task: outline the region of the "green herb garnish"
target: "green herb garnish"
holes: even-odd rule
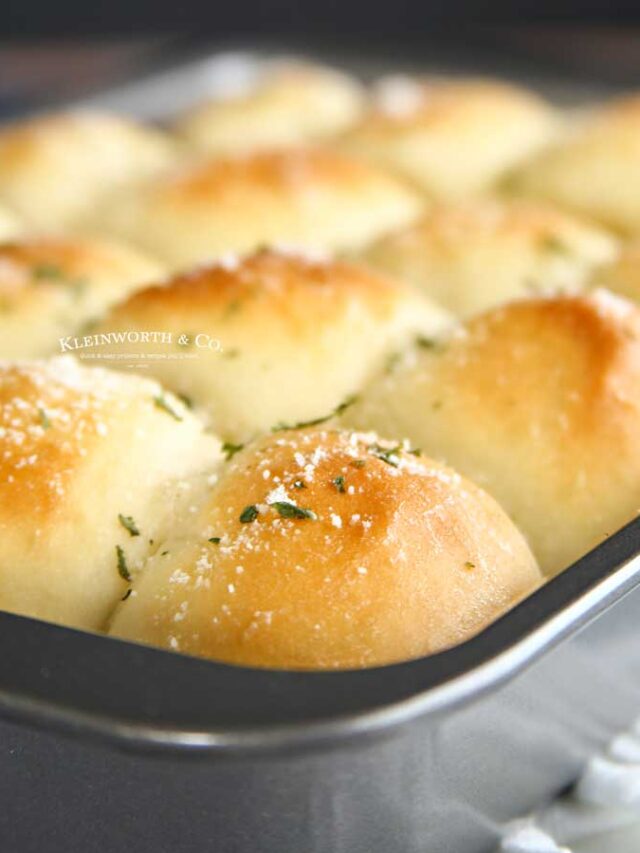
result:
[[[344,476],[336,476],[332,481],[333,485],[336,487],[337,491],[341,493],[345,493],[345,480]]]
[[[466,569],[470,570],[475,568],[476,566],[476,564],[470,561],[465,561],[464,565]]]
[[[45,409],[40,407],[38,409],[38,413],[40,424],[45,430],[49,429],[52,425],[50,420]]]
[[[64,277],[62,269],[55,264],[43,263],[34,267],[32,271],[35,278],[39,280],[49,279],[50,280],[58,280]]]
[[[116,548],[117,560],[117,564],[118,572],[122,579],[126,581],[131,581],[131,576],[127,565],[126,558],[124,551],[121,546],[117,545]]]
[[[256,520],[259,514],[258,508],[254,505],[250,505],[245,507],[239,517],[240,523],[250,523]]]
[[[343,414],[346,409],[353,405],[359,398],[355,395],[351,395],[336,407],[330,414],[310,420],[289,424],[282,422],[279,423],[272,428],[272,432],[288,430],[296,430],[319,425],[325,423],[335,417]]]
[[[244,448],[244,444],[235,444],[231,442],[227,442],[225,441],[222,446],[222,452],[225,454],[226,460],[230,460],[233,456],[239,452]]]
[[[123,597],[122,595],[121,601],[125,601],[131,596],[132,592],[132,588],[130,586],[125,593]]]
[[[170,402],[166,399],[164,395],[161,394],[153,397],[153,401],[156,407],[166,412],[177,421],[182,421],[183,419],[181,415],[173,408]]]
[[[569,251],[569,247],[563,241],[553,234],[548,234],[541,239],[540,246],[544,251],[559,254],[567,254]]]
[[[278,512],[281,517],[296,519],[309,519],[316,520],[317,516],[312,510],[299,507],[289,502],[283,501],[278,501],[269,505],[272,507]]]
[[[209,542],[213,544],[219,544],[221,541],[221,537],[212,537],[208,539],[208,543]]]
[[[438,347],[438,343],[433,339],[429,338],[425,336],[418,336],[415,340],[415,344],[419,347],[423,349],[432,350]]]
[[[397,458],[402,449],[399,445],[392,448],[384,448],[379,445],[375,445],[370,448],[370,453],[377,458],[396,468],[399,466],[399,459]]]
[[[133,537],[139,536],[140,532],[134,520],[131,516],[125,516],[122,514],[118,514],[118,519],[120,523],[129,533]]]
[[[194,408],[194,404],[192,399],[185,394],[179,393],[176,395],[185,406],[186,408],[190,410]]]

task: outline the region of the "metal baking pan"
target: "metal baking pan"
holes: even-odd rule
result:
[[[505,823],[549,799],[572,782],[587,756],[640,713],[640,522],[638,518],[471,640],[451,650],[411,662],[361,671],[310,673],[258,670],[199,660],[8,614],[0,615],[0,747],[2,751],[0,839],[1,853],[147,852],[211,853],[488,853],[497,847]],[[158,116],[179,105],[178,92],[198,96],[187,67],[95,101]]]

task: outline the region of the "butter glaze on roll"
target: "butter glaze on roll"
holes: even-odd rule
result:
[[[135,352],[166,352],[170,357],[146,361],[150,373],[205,411],[214,430],[229,441],[245,440],[282,422],[291,424],[327,416],[349,396],[357,392],[393,354],[417,336],[434,334],[449,322],[449,316],[409,286],[388,279],[353,264],[315,260],[291,254],[263,251],[242,260],[237,259],[178,275],[164,283],[138,292],[113,309],[95,330],[96,334],[135,331],[169,330],[173,336],[173,349],[136,343]],[[105,353],[131,352],[132,347],[126,343],[102,348]],[[181,346],[178,340],[186,334],[189,344]]]
[[[466,317],[511,300],[535,295],[580,289],[597,266],[613,259],[618,251],[617,241],[602,228],[562,212],[552,206],[529,202],[485,199],[440,205],[431,210],[417,223],[380,239],[362,255],[362,259],[385,274],[414,283],[429,297],[459,317]]]
[[[128,295],[132,290],[162,275],[161,266],[135,250],[109,241],[76,237],[23,239],[19,241],[0,243],[0,358],[27,358],[48,356],[61,352],[60,339],[77,332],[86,324],[100,317],[109,306]]]
[[[568,208],[600,220],[626,234],[640,236],[640,95],[636,94],[613,102],[577,118],[560,141],[535,157],[510,179],[509,188],[516,192],[552,200]]]
[[[146,178],[165,168],[176,160],[176,147],[167,135],[118,116],[94,112],[76,112],[49,115],[0,127],[0,200],[17,212],[36,230],[59,232],[69,228],[83,227],[86,214],[100,201],[120,186]]]
[[[349,424],[407,438],[477,482],[497,499],[528,538],[545,574],[555,575],[639,513],[640,504],[640,309],[602,290],[592,295],[516,302],[476,318],[447,341],[413,353],[391,374],[377,379],[359,404],[344,414]]]
[[[554,134],[556,122],[555,114],[545,102],[528,90],[503,82],[479,79],[414,79],[400,76],[385,79],[378,85],[378,94],[371,111],[343,140],[345,148],[393,170],[410,180],[435,199],[448,200],[482,192],[493,186],[505,172],[523,161]]]
[[[338,134],[354,123],[362,111],[364,100],[363,89],[355,80],[333,69],[299,63],[286,63],[269,69],[238,93],[210,100],[196,107],[178,121],[176,131],[199,151],[218,154],[245,151],[263,147],[282,146],[315,141]]]
[[[123,575],[134,575],[140,565],[183,514],[187,515],[197,490],[197,475],[219,460],[219,442],[203,433],[200,423],[174,398],[153,382],[135,376],[81,367],[68,356],[46,362],[0,363],[0,609],[97,631],[129,586]]]
[[[379,169],[337,152],[319,149],[293,148],[209,159],[182,168],[171,175],[114,199],[97,217],[93,227],[127,238],[177,268],[217,259],[230,252],[247,253],[266,245],[283,244],[305,250],[333,251],[359,248],[385,232],[408,223],[419,215],[422,205],[416,195],[402,183]]]
[[[359,435],[326,430],[295,430],[267,437],[238,454],[223,470],[190,534],[162,544],[162,552],[150,561],[111,622],[112,635],[231,663],[263,667],[303,669],[337,669],[375,666],[426,655],[469,638],[536,587],[542,578],[523,538],[492,498],[448,468],[371,435]]]

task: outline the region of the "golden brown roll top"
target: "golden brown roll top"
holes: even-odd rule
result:
[[[218,258],[230,252],[248,252],[268,244],[284,244],[306,250],[329,251],[358,248],[387,231],[405,224],[418,216],[422,205],[411,190],[382,171],[336,152],[297,148],[210,159],[183,168],[169,176],[114,199],[96,220],[95,227],[125,237],[178,268]]]
[[[628,234],[640,235],[640,95],[634,95],[616,101],[590,113],[579,116],[557,143],[542,151],[510,179],[510,188],[514,191],[552,200],[569,208],[600,220]]]
[[[175,398],[150,381],[113,372],[83,368],[67,356],[46,362],[0,363],[0,608],[73,626],[98,630],[128,586],[128,579],[182,514],[188,515],[196,484],[188,478],[218,460],[218,441],[203,434],[201,425]]]
[[[377,101],[370,113],[344,137],[345,148],[392,169],[410,180],[435,199],[451,199],[481,192],[491,187],[506,171],[522,161],[551,137],[555,129],[556,118],[550,107],[534,94],[522,88],[499,81],[478,79],[417,79],[391,76],[379,85]]]
[[[264,251],[244,259],[199,269],[138,292],[111,311],[94,331],[97,335],[136,332],[136,340],[101,347],[101,353],[143,353],[148,370],[168,386],[205,410],[215,431],[230,441],[242,441],[281,422],[292,423],[326,417],[350,395],[359,390],[392,353],[419,334],[433,334],[447,323],[449,316],[408,285],[399,284],[351,264],[317,261],[298,256]],[[137,332],[168,332],[172,343],[143,342]]]
[[[176,127],[179,134],[201,151],[218,154],[246,151],[262,147],[283,146],[315,141],[335,135],[353,124],[362,111],[364,99],[362,87],[353,79],[335,70],[303,63],[279,63],[252,81],[239,92],[211,100],[195,108],[179,120]]]
[[[601,291],[593,295],[517,302],[481,316],[446,340],[414,353],[391,374],[377,380],[363,400],[344,415],[350,424],[409,439],[469,477],[494,495],[527,536],[545,574],[556,574],[640,512],[640,312],[634,305]]]
[[[465,640],[534,588],[542,578],[523,538],[490,496],[445,467],[375,436],[318,430],[296,430],[271,435],[240,453],[224,469],[189,536],[166,542],[147,565],[111,622],[112,635],[233,663],[276,668],[325,669],[368,667],[418,657]]]
[[[61,352],[60,338],[77,332],[84,324],[101,316],[108,307],[147,281],[158,278],[162,273],[161,266],[135,250],[109,241],[74,237],[24,239],[20,241],[0,243],[0,358],[40,357]]]
[[[550,293],[580,288],[596,266],[612,260],[618,250],[617,241],[603,229],[562,212],[552,206],[530,202],[485,199],[437,205],[418,222],[382,238],[362,254],[363,259],[382,272],[417,285],[425,294],[457,316],[466,317],[513,299],[530,297],[537,293]]]
[[[174,143],[161,132],[113,115],[94,112],[78,112],[51,115],[0,127],[0,200],[23,216],[26,222],[38,230],[59,232],[68,228],[83,226],[85,215],[99,202],[119,186],[146,178],[167,167],[177,157]]]

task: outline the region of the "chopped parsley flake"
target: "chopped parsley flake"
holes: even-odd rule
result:
[[[222,446],[222,451],[225,455],[226,459],[229,460],[236,454],[244,448],[244,444],[237,444],[230,442],[225,441]]]
[[[45,409],[40,407],[38,409],[38,413],[40,424],[45,430],[49,429],[52,425],[47,413]]]
[[[132,592],[132,588],[130,586],[125,593],[123,597],[122,595],[121,601],[125,601],[131,596]]]
[[[254,505],[250,505],[245,507],[239,517],[240,523],[250,523],[256,520],[259,514],[258,508]]]
[[[312,510],[299,507],[287,501],[278,501],[270,504],[279,514],[282,518],[303,519],[309,519],[316,520],[317,516]]]
[[[33,267],[33,276],[38,280],[57,280],[63,278],[64,276],[62,269],[57,265],[48,263],[43,263]]]
[[[131,516],[126,516],[122,514],[118,514],[118,519],[120,523],[129,533],[133,537],[139,536],[140,532],[134,520]]]
[[[466,569],[471,570],[475,568],[476,564],[470,561],[465,561],[464,565]]]
[[[164,395],[161,394],[154,397],[153,401],[156,407],[166,412],[177,421],[182,421],[183,419],[181,415],[176,411]]]
[[[208,543],[209,542],[213,544],[219,544],[221,541],[221,537],[212,537],[208,539]]]
[[[288,430],[296,430],[319,425],[325,423],[335,417],[343,414],[346,409],[353,405],[359,398],[355,395],[350,395],[331,412],[327,415],[313,419],[290,424],[280,422],[272,428],[272,432],[276,432]]]
[[[392,448],[384,448],[378,445],[374,445],[369,449],[372,455],[390,465],[396,468],[399,466],[399,461],[398,457],[402,449],[399,445]]]
[[[338,476],[332,480],[332,484],[336,487],[337,491],[341,493],[345,493],[345,480],[344,476]]]
[[[185,394],[179,393],[175,396],[177,396],[185,406],[186,408],[190,409],[190,410],[194,408],[194,404],[192,399]]]
[[[126,558],[124,551],[121,546],[117,545],[116,548],[117,560],[117,564],[118,572],[122,579],[126,581],[131,581],[131,576],[127,565]]]
[[[549,234],[541,239],[541,247],[544,251],[559,254],[567,254],[569,251],[569,247],[563,241],[553,234]]]
[[[417,346],[423,349],[431,350],[437,348],[438,345],[436,341],[432,339],[425,336],[419,336],[414,340]]]

